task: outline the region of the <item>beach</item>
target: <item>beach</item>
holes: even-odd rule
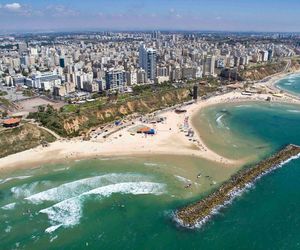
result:
[[[275,86],[276,82],[288,74],[280,74],[271,77],[266,81],[260,81],[254,84],[254,88],[259,88],[263,87],[269,89],[269,93],[263,94],[252,93],[251,95],[244,95],[241,90],[235,90],[227,93],[214,96],[204,100],[199,100],[194,103],[180,106],[185,112],[179,113],[175,113],[175,108],[156,112],[156,116],[164,117],[164,121],[159,123],[154,124],[143,122],[138,118],[132,120],[130,125],[119,128],[113,127],[107,134],[106,138],[100,135],[86,141],[80,138],[69,139],[60,139],[46,147],[41,146],[8,156],[0,159],[0,171],[13,168],[24,168],[47,163],[93,158],[104,156],[149,155],[180,155],[200,157],[215,162],[220,163],[225,166],[242,165],[247,159],[230,159],[218,154],[206,146],[201,138],[201,134],[193,124],[191,119],[202,109],[212,105],[216,105],[224,103],[255,102],[266,101],[268,97],[272,98],[272,102],[278,102],[296,104],[300,103],[299,99],[287,93],[282,93],[280,97],[272,95],[278,90]],[[131,133],[129,130],[139,125],[154,128],[156,132],[154,135],[136,134]],[[192,130],[194,134],[193,138],[187,137],[187,129]]]
[[[83,246],[87,243],[95,249],[100,245],[107,248],[121,248],[129,242],[131,248],[138,246],[159,248],[160,246],[187,249],[199,248],[208,249],[212,246],[216,249],[220,246],[226,246],[234,240],[234,249],[240,247],[240,240],[235,240],[236,234],[249,239],[249,245],[266,243],[258,237],[271,237],[262,249],[273,242],[273,235],[286,241],[283,231],[288,230],[295,238],[290,241],[298,243],[298,215],[295,205],[299,200],[294,190],[298,185],[299,160],[292,161],[263,178],[255,181],[255,188],[248,189],[225,209],[216,215],[203,226],[192,231],[180,227],[174,223],[176,211],[207,196],[242,169],[264,159],[289,143],[299,145],[300,133],[298,126],[300,119],[298,105],[288,104],[297,100],[284,95],[277,97],[270,93],[245,95],[241,93],[246,90],[237,89],[231,92],[215,96],[204,100],[155,112],[146,116],[122,120],[120,124],[111,124],[91,130],[90,139],[76,138],[69,140],[61,138],[48,146],[35,148],[1,159],[1,200],[0,204],[3,236],[2,243],[5,247],[19,244],[30,249],[38,249],[42,246]],[[140,126],[152,128],[158,133],[152,135],[133,132]],[[289,213],[288,221],[279,219],[284,213]],[[227,154],[224,147],[229,151],[239,151],[239,154]],[[193,137],[187,136],[189,130],[195,131]],[[154,123],[155,118],[165,118],[160,122]],[[199,124],[194,120],[200,120],[208,125]],[[220,134],[224,134],[225,141],[221,142]],[[211,141],[220,143],[218,148]],[[237,221],[237,226],[228,226]],[[209,129],[209,123],[212,127],[213,135]],[[118,240],[114,240],[117,235],[121,235]],[[272,101],[265,101],[270,96]],[[250,155],[256,158],[249,160]],[[245,225],[242,231],[240,225]],[[29,229],[24,231],[24,225]]]

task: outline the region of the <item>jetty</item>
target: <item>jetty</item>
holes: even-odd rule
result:
[[[244,169],[240,171],[223,184],[215,191],[205,198],[193,204],[187,206],[177,211],[175,215],[175,220],[185,227],[192,228],[204,224],[214,214],[224,206],[232,201],[237,195],[262,176],[276,169],[285,163],[300,156],[300,146],[292,144],[289,144],[272,156],[260,162],[254,167]]]

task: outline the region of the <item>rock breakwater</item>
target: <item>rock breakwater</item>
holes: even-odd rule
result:
[[[187,206],[177,211],[175,217],[176,221],[180,223],[181,225],[186,227],[193,228],[197,226],[202,225],[214,214],[221,208],[225,205],[229,203],[238,195],[244,190],[252,184],[257,179],[281,166],[288,161],[296,158],[300,156],[300,146],[289,144],[281,150],[269,158],[262,161],[255,166],[250,168],[244,169],[240,171],[223,184],[214,192],[205,198],[193,204]]]

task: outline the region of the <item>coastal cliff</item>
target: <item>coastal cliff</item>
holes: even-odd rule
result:
[[[238,193],[244,189],[256,180],[262,176],[270,172],[283,164],[283,163],[296,157],[300,154],[300,146],[290,144],[269,158],[260,162],[254,167],[243,170],[231,177],[231,179],[222,185],[214,192],[207,197],[198,202],[183,208],[179,210],[176,214],[176,220],[183,226],[191,228],[195,227],[197,225],[201,225],[207,221],[213,214],[223,206],[229,203],[236,195]]]
[[[0,158],[12,154],[23,151],[28,149],[33,148],[39,145],[43,142],[51,142],[55,141],[55,137],[48,132],[32,124],[26,123],[19,126],[19,127],[8,129],[4,129],[0,131]]]
[[[285,61],[281,61],[281,62],[265,64],[266,65],[260,65],[246,69],[240,72],[239,77],[241,80],[246,81],[248,80],[253,81],[261,80],[267,77],[284,71],[288,65],[286,65],[290,62]],[[300,64],[299,60],[295,59],[291,60],[290,66],[288,69],[292,71],[300,69]]]
[[[162,92],[152,93],[135,97],[131,97],[125,100],[109,101],[102,103],[98,102],[97,100],[88,104],[88,106],[80,105],[72,105],[72,111],[60,110],[55,110],[50,106],[40,112],[32,113],[28,116],[38,121],[44,126],[54,131],[62,136],[72,137],[84,134],[91,128],[97,126],[111,122],[132,114],[145,114],[180,103],[184,102],[191,99],[190,90],[186,88],[180,89],[172,89]]]

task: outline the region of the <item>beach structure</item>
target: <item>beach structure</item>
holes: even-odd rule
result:
[[[20,118],[10,118],[3,121],[3,127],[8,127],[6,128],[11,127],[16,127],[20,124],[21,120]]]
[[[186,113],[187,111],[188,110],[180,109],[175,109],[175,113],[177,114]]]
[[[154,135],[156,133],[155,129],[151,128],[144,126],[146,127],[139,128],[137,131],[137,133],[141,133],[145,134]]]

